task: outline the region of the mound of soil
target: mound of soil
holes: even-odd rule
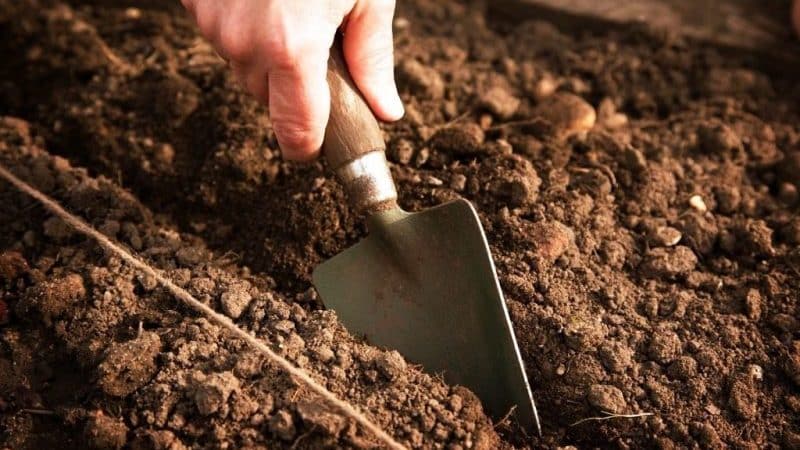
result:
[[[461,196],[475,203],[486,229],[543,422],[544,436],[538,439],[502,423],[494,428],[471,393],[426,375],[395,353],[378,350],[353,339],[320,304],[309,282],[312,267],[364,236],[363,218],[352,215],[341,190],[320,162],[304,166],[282,162],[265,109],[246,96],[177,6],[151,2],[0,0],[0,48],[7,57],[0,69],[0,159],[19,174],[143,256],[209,304],[280,347],[281,352],[408,445],[418,447],[482,448],[539,446],[796,448],[800,446],[800,271],[800,219],[797,215],[800,166],[799,93],[791,73],[766,72],[755,62],[662,32],[638,28],[568,36],[544,22],[490,22],[480,5],[410,0],[400,4],[395,22],[397,76],[408,113],[401,122],[384,127],[403,208],[416,211]],[[0,446],[38,448],[49,443],[100,448],[176,448],[370,446],[372,439],[205,320],[186,310],[157,286],[73,232],[9,186],[1,184],[0,283]]]

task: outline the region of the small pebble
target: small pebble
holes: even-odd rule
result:
[[[132,7],[128,7],[130,8],[125,9],[125,17],[129,19],[137,19],[141,18],[142,14],[141,10],[138,8]]]
[[[393,21],[393,25],[396,30],[402,30],[408,28],[410,25],[410,21],[407,19],[403,17],[398,17]]]
[[[702,213],[706,212],[708,209],[702,197],[698,195],[693,195],[689,200],[689,205],[694,209]]]
[[[764,376],[764,372],[762,367],[758,365],[754,364],[752,364],[748,366],[748,375],[754,380],[758,381],[762,381]]]
[[[681,241],[682,235],[680,231],[672,227],[666,226],[658,226],[653,232],[651,236],[651,242],[658,246],[672,247]]]

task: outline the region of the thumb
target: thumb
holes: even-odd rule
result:
[[[400,119],[404,113],[402,102],[398,94],[394,76],[394,66],[392,24],[395,4],[394,0],[359,0],[349,14],[344,32],[343,48],[344,56],[353,79],[377,117],[388,122]]]

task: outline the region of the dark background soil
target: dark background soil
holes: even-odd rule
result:
[[[364,236],[362,218],[351,215],[341,190],[320,162],[304,166],[282,162],[264,109],[246,96],[177,6],[153,2],[0,0],[0,114],[21,119],[4,120],[0,157],[37,185],[186,284],[206,301],[273,342],[288,342],[283,350],[339,394],[360,405],[401,440],[415,446],[504,446],[800,448],[800,261],[798,88],[794,69],[761,66],[755,60],[638,26],[602,32],[564,34],[546,22],[486,22],[483,6],[451,2],[401,1],[395,22],[397,75],[408,112],[402,122],[384,127],[403,208],[417,210],[461,196],[474,202],[486,228],[543,422],[541,440],[504,425],[493,428],[468,392],[448,387],[390,354],[356,342],[322,308],[309,284],[312,267]],[[366,445],[364,437],[276,371],[240,361],[242,346],[178,305],[168,295],[75,235],[5,184],[0,187],[1,264],[0,365],[0,381],[0,446],[37,449],[44,445],[147,448]],[[653,413],[649,417],[575,423],[605,413]],[[119,373],[128,364],[142,372]]]

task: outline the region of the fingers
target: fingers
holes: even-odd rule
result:
[[[330,92],[326,77],[328,53],[327,48],[323,47],[322,52],[314,57],[305,57],[302,61],[290,66],[276,68],[269,73],[269,110],[275,133],[285,158],[300,161],[307,161],[317,157],[323,141],[330,111]]]
[[[343,50],[352,78],[376,115],[382,120],[391,121],[400,119],[404,113],[402,102],[398,94],[394,76],[394,66],[392,24],[395,4],[394,0],[359,0],[348,17],[344,34]]]

